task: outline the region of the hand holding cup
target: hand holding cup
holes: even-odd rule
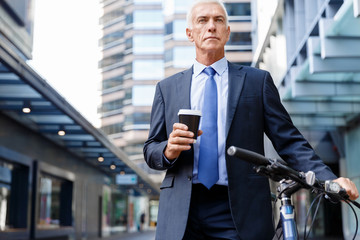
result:
[[[189,131],[193,132],[194,136],[193,135],[194,142],[195,144],[198,135],[198,131],[201,115],[201,111],[197,110],[185,109],[180,109],[178,113],[179,118],[179,122],[184,124],[188,127],[188,131]]]
[[[164,151],[165,157],[169,160],[174,160],[180,155],[182,151],[190,150],[192,145],[196,140],[196,138],[202,134],[202,131],[198,129],[201,113],[200,111],[196,111],[187,109],[183,109],[179,111],[179,123],[175,123],[173,126],[173,130],[169,136],[168,143]],[[195,118],[190,117],[195,113]]]

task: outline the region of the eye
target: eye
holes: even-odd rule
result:
[[[202,17],[198,18],[198,23],[202,23],[201,24],[206,22],[206,18],[205,17]]]

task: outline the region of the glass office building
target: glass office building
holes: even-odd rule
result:
[[[129,231],[137,231],[141,213],[152,214],[145,225],[156,225],[156,205],[159,192],[159,187],[131,161],[126,154],[113,144],[105,134],[97,129],[76,110],[35,71],[26,61],[31,59],[32,45],[33,8],[34,0],[1,0],[0,5],[0,239],[40,239],[44,240],[97,239]],[[110,84],[117,83],[114,79]],[[115,60],[109,57],[110,62]]]
[[[102,47],[103,57],[99,65],[102,71],[102,103],[100,108],[102,128],[130,157],[134,161],[146,171],[156,177],[158,181],[163,180],[156,173],[148,168],[143,159],[142,149],[148,135],[151,107],[156,83],[167,77],[191,66],[195,57],[195,49],[192,43],[188,41],[185,33],[186,25],[186,12],[193,0],[116,0],[103,1],[104,16],[100,19],[103,26],[103,36],[100,42]],[[241,64],[250,65],[252,58],[251,33],[251,0],[246,0],[224,1],[229,14],[230,25],[232,32],[226,48],[226,56],[229,61]]]
[[[115,144],[127,152],[133,160],[141,166],[144,164],[142,153],[143,144],[147,137],[149,126],[151,106],[155,90],[155,84],[159,81],[164,78],[164,45],[163,36],[164,26],[162,6],[162,0],[154,0],[148,1],[142,0],[124,1],[126,0],[114,1],[102,1],[104,12],[101,22],[103,28],[103,36],[100,42],[102,49],[103,57],[100,63],[100,67],[102,70],[102,104],[99,110],[101,117],[102,130],[114,140]]]
[[[360,42],[360,0],[256,0],[257,9],[254,13],[254,22],[258,27],[265,26],[262,33],[254,30],[256,49],[252,65],[269,71],[273,77],[275,83],[278,88],[283,104],[288,111],[294,123],[308,140],[315,150],[325,163],[331,167],[335,174],[350,178],[359,189],[360,182],[359,146],[360,132]],[[356,224],[355,217],[351,209],[344,204],[340,205],[334,205],[325,200],[319,209],[319,213],[310,236],[315,239],[353,239]],[[295,200],[298,211],[298,230],[303,233],[307,208],[312,197],[306,190],[298,194]],[[268,144],[269,157],[276,157],[271,150],[271,144]],[[269,19],[261,19],[266,15]],[[360,238],[358,232],[356,238]]]

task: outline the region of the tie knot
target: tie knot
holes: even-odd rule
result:
[[[204,70],[205,73],[209,76],[214,76],[216,72],[212,67],[206,67]]]

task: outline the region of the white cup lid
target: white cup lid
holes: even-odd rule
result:
[[[202,115],[200,110],[183,109],[180,109],[178,113],[178,115],[196,115],[200,116]]]

